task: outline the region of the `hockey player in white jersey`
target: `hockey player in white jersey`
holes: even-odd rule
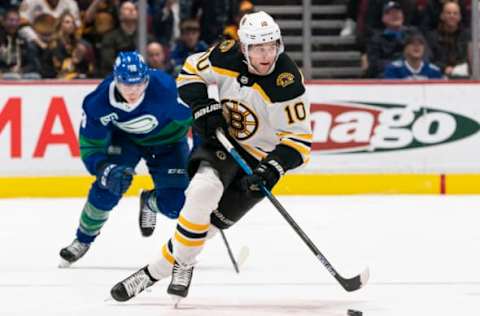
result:
[[[312,135],[309,116],[309,108],[302,76],[294,62],[285,54],[280,29],[271,16],[262,11],[243,16],[238,32],[241,43],[226,40],[205,53],[194,54],[187,59],[177,80],[180,97],[184,103],[192,108],[194,130],[202,137],[203,143],[193,153],[189,162],[188,171],[192,179],[186,192],[186,200],[179,217],[173,236],[165,243],[159,258],[115,285],[111,291],[112,297],[119,302],[128,300],[159,280],[172,276],[167,292],[179,300],[187,296],[196,260],[206,241],[220,229],[226,229],[235,223],[265,196],[260,192],[259,183],[271,189],[287,171],[299,167],[309,160]],[[215,131],[221,127],[237,149],[253,168],[253,175],[247,176],[227,153],[215,137]],[[218,101],[208,97],[207,87],[215,83],[218,88]]]

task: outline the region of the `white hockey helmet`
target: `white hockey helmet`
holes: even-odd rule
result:
[[[248,54],[248,46],[252,45],[265,43],[273,41],[278,41],[279,45],[275,62],[279,55],[284,51],[284,46],[279,26],[270,15],[263,11],[261,11],[244,15],[239,24],[238,34],[240,42],[243,44],[246,50],[244,53],[249,67],[252,68],[250,62]],[[275,63],[274,64],[268,73],[270,73],[274,70]]]

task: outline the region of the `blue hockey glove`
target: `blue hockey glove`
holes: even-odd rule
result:
[[[97,179],[101,188],[109,190],[113,194],[119,196],[127,191],[133,179],[134,171],[131,167],[113,164],[106,164],[99,169],[97,173]]]
[[[259,163],[257,167],[253,170],[253,174],[244,176],[240,181],[241,186],[244,191],[250,191],[254,195],[260,197],[264,196],[260,189],[260,185],[264,185],[268,190],[271,190],[279,180],[284,173],[283,167],[275,160],[271,159],[272,160],[263,161]]]

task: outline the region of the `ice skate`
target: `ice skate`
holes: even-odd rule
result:
[[[149,275],[147,271],[147,266],[144,267],[117,284],[111,289],[111,295],[113,299],[117,301],[122,302],[126,301],[137,295],[152,285],[157,281],[152,279]]]
[[[189,289],[191,281],[193,275],[193,271],[194,267],[192,266],[185,266],[175,262],[172,272],[172,278],[167,290],[167,293],[171,295],[173,300],[175,304],[175,308],[177,307],[181,299],[185,298],[188,294]]]
[[[149,198],[154,191],[152,190],[150,191],[142,191],[140,198],[139,226],[141,233],[143,237],[148,237],[152,235],[154,231],[156,224],[156,217],[157,215],[155,211],[151,209],[148,203]]]
[[[90,246],[90,244],[80,242],[76,238],[70,245],[66,247],[61,249],[60,253],[61,261],[59,265],[60,268],[64,268],[68,267],[73,263],[79,260],[88,250]]]

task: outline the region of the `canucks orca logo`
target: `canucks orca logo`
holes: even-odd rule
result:
[[[130,120],[123,122],[117,122],[118,116],[114,113],[113,113],[101,118],[103,124],[106,125],[110,121],[117,127],[122,130],[128,133],[135,134],[147,134],[153,130],[159,125],[158,121],[155,116],[149,114],[140,116]]]

